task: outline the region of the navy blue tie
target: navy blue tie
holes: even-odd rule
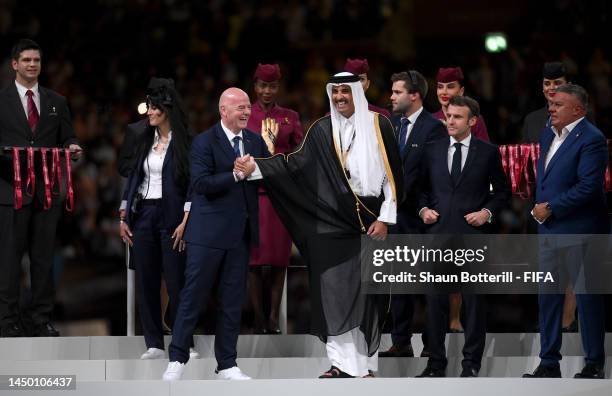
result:
[[[410,120],[406,117],[402,117],[401,120],[399,139],[399,143],[400,151],[401,153],[403,151],[407,143],[407,133],[408,125],[410,124]]]
[[[462,144],[458,142],[454,143],[455,151],[453,155],[451,169],[451,178],[454,184],[457,184],[462,171],[461,167],[462,157]]]
[[[240,148],[240,143],[241,137],[239,136],[237,136],[232,139],[234,143],[233,148],[235,155],[236,159],[237,158],[241,157]]]

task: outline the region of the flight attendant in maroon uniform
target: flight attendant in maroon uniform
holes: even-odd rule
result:
[[[279,311],[286,271],[289,261],[291,250],[291,239],[276,213],[264,191],[260,189],[259,204],[260,243],[258,248],[253,248],[250,255],[249,296],[255,313],[255,332],[279,334]],[[303,132],[298,113],[290,109],[279,106],[275,101],[279,91],[281,75],[278,64],[259,64],[254,74],[254,91],[257,99],[253,102],[250,118],[246,127],[250,130],[261,134],[262,123],[273,124],[278,127],[278,133],[275,140],[274,153],[288,153],[294,151],[301,142],[303,137]],[[264,316],[262,300],[263,294],[263,279],[262,268],[267,265],[271,266],[270,298],[270,314],[267,321]]]
[[[436,78],[437,84],[437,96],[442,109],[437,112],[432,115],[446,124],[446,113],[449,103],[451,97],[464,95],[464,88],[463,84],[464,76],[461,67],[451,67],[449,68],[439,68]],[[476,124],[471,130],[472,135],[480,139],[488,142],[490,141],[486,126],[483,118],[479,116]]]
[[[353,59],[347,58],[344,67],[344,71],[354,74],[358,76],[363,87],[364,92],[366,92],[371,84],[371,80],[368,78],[369,66],[367,59]],[[391,116],[389,111],[371,104],[368,104],[368,109],[375,112],[379,113],[389,118]]]

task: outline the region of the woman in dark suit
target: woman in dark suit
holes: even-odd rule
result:
[[[184,278],[185,259],[183,235],[191,204],[189,196],[189,153],[191,138],[185,113],[179,96],[175,89],[173,81],[169,79],[152,78],[147,93],[148,125],[137,143],[136,150],[137,161],[129,176],[123,199],[127,204],[120,212],[120,235],[132,248],[132,258],[136,273],[137,301],[147,350],[140,359],[153,359],[164,358],[164,346],[160,297],[161,274],[164,273],[169,299],[170,322],[173,323]],[[192,348],[191,353],[197,354]]]

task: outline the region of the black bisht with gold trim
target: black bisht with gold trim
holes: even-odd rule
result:
[[[330,115],[316,121],[309,129],[300,148],[295,152],[287,155],[279,154],[269,158],[256,160],[263,175],[263,181],[272,203],[308,265],[309,272],[312,319],[310,332],[326,342],[328,336],[340,335],[357,327],[365,334],[371,356],[378,348],[383,322],[389,307],[389,295],[367,295],[361,293],[360,238],[377,218],[384,197],[357,197],[350,187],[333,139]],[[401,158],[390,121],[376,112],[374,118],[379,147],[396,196],[396,201],[403,195]]]

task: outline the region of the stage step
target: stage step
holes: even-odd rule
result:
[[[535,379],[531,380],[515,379],[462,379],[458,378],[430,379],[394,378],[390,379],[374,378],[376,379],[348,379],[328,380],[306,379],[281,380],[227,381],[182,381],[171,383],[159,381],[120,381],[98,382],[77,382],[77,390],[61,392],[57,391],[45,391],[44,394],[50,396],[60,395],[81,396],[131,396],[135,395],[158,396],[192,396],[212,395],[235,396],[269,396],[283,394],[294,396],[370,396],[380,394],[388,396],[424,395],[431,396],[453,395],[488,396],[543,395],[568,396],[582,395],[595,396],[609,396],[612,392],[612,381],[560,379]],[[17,393],[13,391],[0,391],[0,395],[12,395]]]
[[[7,375],[76,374],[78,381],[127,380],[160,380],[168,362],[165,358],[158,360],[49,360],[31,361],[14,361],[0,360],[0,373]],[[322,358],[240,358],[237,363],[243,371],[254,378],[261,379],[275,379],[316,378],[330,367],[329,359]],[[508,377],[517,378],[526,372],[532,372],[539,362],[537,357],[492,357],[483,359],[480,373],[481,377]],[[378,376],[386,378],[401,377],[414,377],[424,369],[427,362],[427,358],[388,358],[379,360]],[[210,358],[189,360],[184,375],[184,379],[193,380],[210,380],[215,379],[216,360]],[[562,377],[570,378],[582,369],[584,362],[581,356],[565,356],[561,362]],[[461,371],[461,358],[450,358],[447,370],[448,377],[457,377]],[[612,377],[612,364],[606,364],[606,374],[608,378]],[[612,363],[612,358],[608,358],[608,363]]]
[[[5,360],[106,360],[137,359],[146,350],[143,337],[106,336],[100,337],[17,338],[0,338],[0,359]],[[308,335],[240,335],[238,343],[238,357],[243,358],[319,357],[326,357],[325,346],[318,338]],[[535,333],[488,333],[484,356],[489,357],[524,356],[537,356],[539,352],[539,335]],[[580,335],[577,333],[564,333],[563,338],[562,355],[567,356],[583,356]],[[198,335],[195,338],[195,348],[203,358],[214,356],[214,336]],[[447,349],[449,358],[460,356],[464,341],[463,334],[447,334]],[[416,334],[412,339],[415,354],[419,356],[423,346],[420,335]],[[391,343],[390,336],[386,334],[382,337],[380,350],[387,350]],[[606,356],[612,356],[612,337],[606,337]],[[165,339],[167,346],[172,338],[168,336]]]

